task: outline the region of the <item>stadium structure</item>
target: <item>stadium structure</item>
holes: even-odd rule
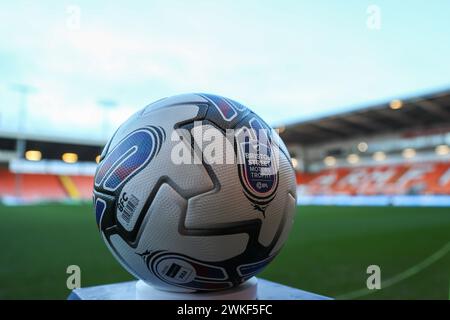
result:
[[[300,204],[357,205],[365,205],[446,206],[450,205],[450,122],[450,91],[446,90],[418,97],[391,101],[348,112],[314,120],[297,123],[280,129],[282,138],[289,146],[294,165],[298,171],[299,198]]]
[[[33,203],[47,201],[80,201],[92,199],[93,177],[95,172],[96,164],[104,142],[63,139],[36,135],[22,135],[3,133],[0,136],[0,193],[1,201],[6,204],[14,204]]]
[[[300,204],[337,205],[405,205],[448,206],[450,201],[450,89],[421,96],[392,101],[322,118],[291,124],[277,129],[290,150],[294,166],[297,170],[299,200]],[[42,201],[69,201],[90,200],[92,195],[93,176],[98,158],[105,141],[67,139],[34,135],[0,132],[0,196],[3,203],[18,203]]]
[[[297,170],[299,204],[291,233],[281,253],[260,276],[265,279],[338,299],[447,299],[449,291],[448,271],[450,266],[449,217],[450,192],[450,90],[384,103],[326,117],[291,124],[277,128],[289,148],[294,166]],[[3,253],[6,263],[0,273],[0,298],[40,298],[65,299],[70,293],[66,285],[66,267],[77,263],[83,270],[82,287],[132,280],[132,276],[120,266],[107,249],[98,233],[92,206],[93,178],[98,157],[106,141],[87,140],[2,131],[0,135],[0,211],[3,221],[0,227],[0,240],[7,244]],[[383,290],[366,289],[367,267],[374,264],[382,268]]]

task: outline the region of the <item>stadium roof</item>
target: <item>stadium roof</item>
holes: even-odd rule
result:
[[[280,133],[284,141],[289,144],[293,144],[310,145],[351,138],[359,136],[366,136],[389,132],[401,131],[409,129],[423,129],[450,126],[450,89],[404,100],[391,101],[344,113],[312,120],[301,122],[286,126],[284,131]]]
[[[32,133],[21,133],[5,131],[0,130],[0,139],[13,139],[11,140],[21,139],[31,141],[37,141],[55,143],[60,143],[77,145],[98,146],[102,147],[107,143],[107,138],[102,140],[93,138],[81,138],[66,136],[49,135]]]

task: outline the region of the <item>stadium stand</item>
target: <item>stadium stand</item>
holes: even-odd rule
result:
[[[450,194],[450,163],[433,162],[407,165],[384,165],[372,167],[345,168],[327,169],[314,174],[307,174],[298,173],[298,183],[303,189],[304,194],[313,195],[337,195],[341,194],[348,195],[396,195],[401,194],[405,195],[424,194]]]
[[[443,205],[450,206],[450,91],[446,90],[422,96],[389,102],[327,117],[296,123],[278,129],[293,158],[293,164],[298,171],[297,178],[300,201],[307,204],[367,204],[372,203],[377,205],[388,204]]]
[[[0,136],[0,201],[11,204],[22,203],[32,203],[44,201],[90,201],[92,197],[93,181],[93,175],[96,165],[95,160],[102,148],[102,142],[95,142],[87,143],[86,141],[74,142],[61,141],[61,138],[47,138],[39,140],[35,135],[31,135],[23,140],[9,136]],[[26,151],[34,150],[30,153]]]
[[[2,198],[19,198],[26,202],[47,201],[59,201],[68,199],[79,200],[90,200],[92,197],[93,177],[87,176],[71,176],[44,174],[19,174],[13,173],[6,169],[0,169],[0,194]]]
[[[89,200],[92,198],[93,184],[94,186],[93,176],[72,176],[71,178],[77,189],[79,193],[79,197],[82,199]]]
[[[278,128],[281,136],[286,143],[293,159],[293,165],[298,171],[297,178],[300,200],[310,204],[334,204],[338,203],[346,204],[359,196],[360,203],[406,204],[419,197],[425,197],[425,204],[434,203],[434,198],[439,198],[437,203],[450,206],[450,89],[416,97],[388,102],[322,118],[292,124]],[[96,164],[94,160],[100,153],[105,141],[66,140],[60,137],[45,137],[34,135],[18,135],[2,133],[0,137],[0,199],[12,199],[18,202],[32,202],[42,200],[60,201],[64,200],[91,200],[93,180]],[[31,157],[26,153],[32,149]]]
[[[6,170],[0,170],[0,178],[2,182],[0,185],[0,194],[4,197],[18,197],[26,201],[55,200],[61,200],[66,198],[67,194],[63,188],[57,176],[53,175],[33,174],[22,174],[19,176]]]
[[[92,195],[93,181],[93,176],[71,176],[44,174],[18,174],[10,172],[8,169],[0,169],[0,196],[14,197],[18,196],[28,200],[37,200],[41,199],[50,200],[59,200],[68,198],[77,199],[91,199]]]

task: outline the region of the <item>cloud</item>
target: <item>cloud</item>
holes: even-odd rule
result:
[[[39,112],[34,120],[36,127],[58,128],[64,121],[69,121],[75,129],[67,134],[82,134],[89,128],[96,130],[100,110],[95,101],[106,98],[119,101],[117,115],[112,116],[117,123],[126,115],[161,97],[184,92],[211,92],[225,95],[246,103],[270,123],[278,123],[335,111],[339,108],[443,83],[446,66],[440,66],[438,73],[430,61],[426,64],[404,58],[401,45],[408,49],[412,42],[417,52],[423,47],[407,34],[402,34],[404,38],[392,37],[389,32],[372,34],[365,27],[365,7],[348,4],[348,10],[337,10],[334,4],[324,10],[323,5],[284,3],[274,6],[257,1],[241,2],[200,1],[194,5],[190,3],[158,1],[129,3],[125,6],[109,2],[78,1],[81,11],[80,27],[77,31],[66,27],[68,3],[36,3],[27,1],[3,3],[0,18],[4,27],[0,31],[0,83],[6,86],[12,83],[24,83],[34,85],[38,90],[29,105]],[[1,109],[18,103],[12,95],[0,93]],[[432,61],[445,60],[445,50],[433,53],[423,49]],[[442,34],[446,31],[442,27],[435,32]],[[396,43],[399,50],[391,51]],[[400,17],[396,23],[405,23]],[[389,6],[383,5],[387,14]],[[415,60],[421,53],[415,52]]]

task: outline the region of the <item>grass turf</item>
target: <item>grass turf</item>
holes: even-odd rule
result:
[[[392,278],[415,266],[441,248],[450,241],[450,210],[446,208],[300,207],[289,239],[280,254],[260,276],[278,282],[333,297],[341,297],[365,287],[367,278],[366,267],[375,264],[381,267],[382,281]],[[65,299],[69,293],[66,284],[66,267],[74,264],[81,267],[81,283],[83,287],[133,279],[115,260],[106,248],[97,230],[91,206],[87,205],[55,205],[0,207],[0,240],[3,248],[0,257],[0,298]],[[449,299],[450,253],[446,255],[423,270],[416,270],[405,279],[395,284],[356,298],[371,299],[389,298],[398,299]]]

